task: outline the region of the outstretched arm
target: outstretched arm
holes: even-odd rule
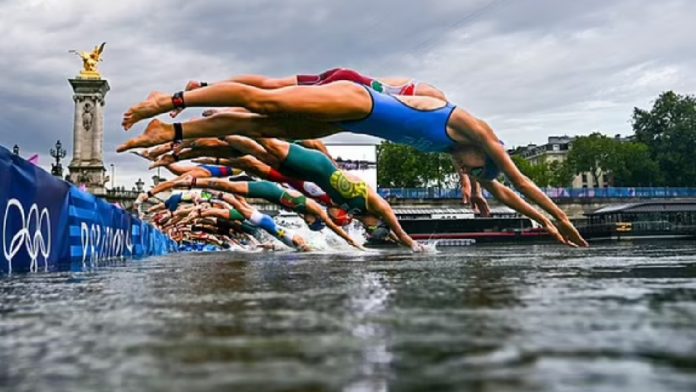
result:
[[[335,233],[346,241],[350,245],[356,248],[362,250],[366,250],[356,243],[353,238],[348,235],[342,228],[334,223],[330,218],[324,209],[317,203],[312,200],[307,199],[308,212],[319,217],[326,225],[330,229]]]
[[[483,121],[477,119],[465,112],[458,112],[457,117],[465,126],[464,130],[467,136],[481,146],[486,154],[491,157],[496,164],[506,175],[515,187],[524,195],[556,219],[558,229],[566,240],[580,246],[589,246],[572,224],[566,214],[530,180],[520,172],[501,144],[491,128]]]
[[[478,210],[481,217],[490,217],[490,208],[484,196],[483,197],[482,187],[478,181],[470,176],[467,175],[470,181],[471,187],[471,191],[470,200],[471,206],[474,211]]]
[[[534,220],[544,227],[553,238],[562,243],[571,246],[576,246],[578,245],[568,241],[559,234],[558,230],[548,218],[526,202],[510,189],[494,179],[493,181],[481,181],[481,185],[485,187],[495,198],[504,204],[518,212]]]
[[[461,167],[456,159],[452,155],[451,157],[452,163],[458,175],[462,194],[462,203],[465,205],[469,204],[471,199],[472,185],[470,179]]]
[[[407,234],[400,225],[396,216],[388,203],[380,197],[381,198],[371,198],[370,203],[371,210],[377,212],[379,215],[389,227],[391,231],[395,234],[401,244],[409,248],[415,252],[421,251],[424,249],[420,245]]]

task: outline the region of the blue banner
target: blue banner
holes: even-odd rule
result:
[[[3,252],[0,258],[0,271],[7,272],[47,271],[75,269],[98,265],[103,261],[163,254],[176,248],[173,241],[147,223],[143,222],[124,211],[51,175],[0,146],[0,216]]]

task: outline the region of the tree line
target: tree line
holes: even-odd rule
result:
[[[588,173],[588,187],[599,186],[599,175],[606,174],[612,186],[656,186],[689,187],[696,186],[696,97],[667,91],[659,95],[650,110],[634,108],[631,119],[634,135],[629,141],[616,139],[598,132],[585,136],[579,136],[574,139],[566,160],[562,162],[551,161],[534,164],[519,156],[513,156],[513,160],[521,171],[541,187],[569,187],[574,177],[581,173]],[[377,182],[379,187],[426,187],[430,186],[451,187],[457,183],[457,174],[448,154],[420,152],[411,147],[384,141],[377,148]]]

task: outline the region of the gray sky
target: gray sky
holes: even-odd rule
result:
[[[130,136],[119,128],[121,113],[153,90],[172,92],[181,89],[188,79],[215,81],[239,73],[257,73],[275,76],[318,72],[336,66],[350,67],[371,75],[406,76],[433,83],[445,91],[453,102],[489,122],[508,146],[543,142],[548,135],[589,133],[598,130],[608,133],[631,134],[630,117],[634,106],[647,108],[661,91],[671,89],[681,93],[693,93],[696,88],[695,1],[605,0],[564,1],[554,0],[441,0],[437,1],[223,0],[195,1],[161,0],[136,1],[52,0],[0,0],[0,143],[8,148],[17,143],[25,156],[40,151],[43,165],[49,162],[47,150],[60,138],[72,154],[72,91],[66,79],[76,75],[82,64],[68,49],[89,50],[102,41],[108,41],[100,71],[111,85],[106,112],[105,165],[116,163],[117,185],[129,185],[138,177],[149,177],[145,162],[128,154],[117,155],[114,148]],[[188,117],[201,112],[189,109]],[[143,124],[130,132],[142,132]]]

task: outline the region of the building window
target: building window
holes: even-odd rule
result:
[[[553,148],[552,146],[553,151],[560,151],[560,146],[557,144],[553,144]]]
[[[583,184],[586,185],[587,183],[587,175],[586,173],[582,173],[581,178]]]

